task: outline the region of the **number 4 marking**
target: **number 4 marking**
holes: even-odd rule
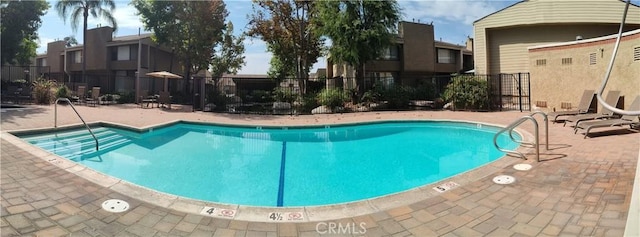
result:
[[[211,208],[207,210],[206,213],[209,213],[207,214],[212,215],[214,212],[215,208]]]
[[[216,210],[217,209],[213,207],[209,207],[205,206],[200,213],[204,215],[208,215],[213,216],[215,214]]]

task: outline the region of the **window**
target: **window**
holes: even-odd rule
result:
[[[398,54],[399,50],[397,45],[395,45],[385,49],[381,52],[381,56],[380,58],[384,60],[398,60]]]
[[[572,63],[572,58],[562,58],[562,65],[571,65]]]
[[[128,46],[121,46],[117,47],[117,60],[120,61],[125,61],[130,60],[130,47]]]
[[[47,66],[47,63],[46,58],[39,58],[41,59],[37,59],[37,61],[36,65],[39,66]]]
[[[448,49],[437,49],[437,63],[450,64],[454,64],[456,63],[457,55],[457,51]]]
[[[591,53],[589,56],[589,64],[591,65],[595,65],[596,63],[596,53]]]
[[[366,83],[372,83],[376,87],[388,89],[389,88],[395,83],[394,74],[395,73],[389,72],[370,72],[372,73],[367,73],[366,79],[370,80]]]
[[[72,55],[73,63],[82,63],[82,51],[76,51],[72,52]]]
[[[640,61],[640,46],[636,47],[634,47],[633,52],[633,61]]]
[[[137,60],[137,46],[135,47],[132,45],[124,45],[126,46],[121,46],[113,47],[111,50],[111,60],[116,61],[124,61]]]
[[[546,59],[540,59],[536,60],[536,66],[545,66],[546,64]]]

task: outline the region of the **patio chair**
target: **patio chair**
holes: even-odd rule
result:
[[[20,88],[19,89],[19,94],[16,96],[18,97],[17,99],[18,103],[23,102],[29,103],[33,102],[32,89],[30,86],[26,86],[28,87]]]
[[[86,90],[85,86],[78,86],[77,89],[76,94],[71,97],[71,101],[76,103],[80,104],[85,101],[86,94]]]
[[[171,109],[171,97],[169,92],[165,91],[161,91],[159,94],[158,101],[158,103],[164,107],[166,106],[167,108]]]
[[[636,126],[640,126],[640,116],[636,115],[625,115],[620,118],[616,119],[610,119],[589,121],[585,121],[580,123],[576,125],[576,134],[578,129],[582,129],[585,130],[584,135],[585,139],[592,129],[595,128],[605,127],[622,126],[629,125],[632,129]],[[628,110],[640,110],[640,96],[637,96],[634,100]]]
[[[86,99],[85,101],[87,105],[91,105],[95,106],[100,104],[100,87],[93,87],[91,93],[91,97]]]
[[[588,120],[608,118],[612,118],[617,116],[613,112],[603,106],[600,113],[590,113],[575,115],[568,118],[564,120],[564,127],[569,122],[575,122],[574,126],[583,121]],[[606,103],[610,105],[616,105],[620,98],[620,91],[609,91],[605,100]]]
[[[7,90],[6,91],[2,91],[2,97],[1,95],[2,101],[2,103],[6,103],[9,101],[10,101],[17,104],[18,102],[18,96],[20,93],[19,87],[15,86],[8,86]]]
[[[155,103],[157,107],[159,107],[158,100],[158,96],[156,95],[149,95],[148,91],[147,90],[143,90],[141,93],[140,100],[140,106],[141,108],[148,107],[146,108],[150,107],[153,108],[153,106]]]
[[[549,120],[556,122],[557,122],[559,116],[568,116],[587,113],[589,110],[594,94],[595,90],[585,90],[578,105],[577,110],[563,111],[556,111],[548,113],[547,116],[552,118]]]

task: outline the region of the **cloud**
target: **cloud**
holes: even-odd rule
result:
[[[112,13],[118,25],[118,28],[124,28],[133,29],[144,28],[143,24],[140,19],[137,15],[137,11],[134,7],[130,5],[125,2],[116,2],[117,6],[115,10]],[[96,18],[90,17],[88,20],[89,29],[99,24],[103,26],[111,25],[101,18]]]
[[[244,53],[246,65],[237,73],[240,74],[266,74],[269,68],[269,63],[271,59],[271,53]]]
[[[474,21],[498,10],[504,2],[500,2],[481,0],[431,0],[429,1],[400,1],[399,3],[404,15],[405,19],[414,19],[425,23],[433,21],[438,22],[445,21],[462,23],[470,26]]]

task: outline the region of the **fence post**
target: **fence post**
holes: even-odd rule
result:
[[[530,80],[530,76],[529,72],[526,73],[527,77],[526,76],[527,80],[528,93],[527,95],[528,101],[528,107],[530,112],[531,110],[531,97]]]
[[[504,74],[499,74],[497,75],[498,81],[498,87],[499,103],[498,105],[500,109],[500,111],[503,111],[503,104],[502,100],[503,98],[502,91],[503,77],[502,75]]]
[[[523,112],[522,105],[522,88],[521,73],[518,73],[518,92],[519,104],[519,108],[520,112]]]

